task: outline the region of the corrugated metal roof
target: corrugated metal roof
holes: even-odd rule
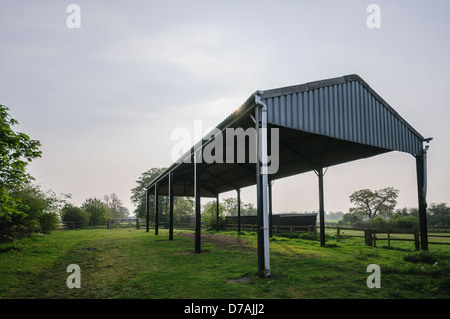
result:
[[[357,75],[349,75],[341,77],[263,91],[261,99],[268,107],[268,127],[280,127],[279,145],[280,163],[278,172],[270,176],[272,180],[316,169],[376,155],[395,150],[417,155],[421,155],[424,138],[410,125],[384,100],[365,82]],[[208,197],[223,192],[255,184],[254,163],[224,163],[202,163],[202,196]],[[204,146],[212,141],[209,135],[208,138],[201,140],[145,188],[149,189],[158,183],[161,196],[167,193],[167,177],[169,172],[174,172],[174,196],[193,196],[193,165],[182,160],[191,156],[200,145]],[[256,91],[238,109],[223,120],[217,127],[220,130],[240,127],[244,129],[255,126],[250,116],[254,108]]]
[[[261,99],[268,105],[268,122],[277,125],[367,145],[419,155],[422,150],[423,137],[414,129],[357,75],[351,75],[338,78],[308,83],[301,85],[265,91]]]

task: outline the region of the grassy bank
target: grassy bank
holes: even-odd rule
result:
[[[411,242],[400,242],[390,249],[364,246],[360,239],[344,239],[339,243],[328,240],[327,247],[320,247],[319,241],[273,237],[270,243],[272,275],[269,279],[256,276],[257,258],[255,251],[256,238],[253,234],[241,235],[239,245],[223,245],[217,241],[202,243],[202,254],[193,254],[194,246],[192,236],[181,235],[189,231],[175,231],[174,241],[169,241],[166,231],[161,231],[159,236],[137,229],[89,230],[57,231],[49,235],[25,239],[12,243],[0,245],[0,298],[226,298],[450,298],[450,246],[431,246],[428,254],[415,252]],[[69,274],[65,270],[69,264],[78,264],[81,270],[81,289],[67,289],[66,281]],[[366,271],[368,264],[379,264],[381,271],[381,289],[369,289],[365,283],[369,275]],[[236,234],[228,233],[236,239]]]

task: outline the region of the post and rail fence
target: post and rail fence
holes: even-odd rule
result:
[[[125,218],[123,219],[109,219],[102,221],[91,221],[87,223],[79,222],[68,221],[59,223],[59,229],[78,229],[82,228],[85,229],[104,228],[108,229],[119,228],[133,228],[140,229],[142,224],[146,225],[144,221],[138,218]]]
[[[325,228],[332,229],[336,229],[336,241],[339,242],[342,234],[348,237],[363,237],[366,245],[376,247],[377,241],[387,241],[387,246],[390,247],[392,241],[409,241],[414,242],[415,247],[416,251],[420,249],[420,234],[419,230],[415,228],[411,230],[384,230],[373,228],[366,229],[362,228],[355,228],[336,226],[325,226]],[[450,235],[428,234],[428,237],[437,238],[450,238]],[[428,244],[450,245],[450,241],[444,242],[429,241]],[[343,233],[346,231],[356,231],[363,232],[362,236],[354,233]]]
[[[420,234],[417,229],[407,230],[383,230],[372,228],[358,228],[344,227],[336,225],[325,225],[326,229],[336,229],[336,242],[340,241],[342,236],[349,237],[359,237],[364,238],[365,244],[369,246],[376,246],[378,241],[386,241],[389,248],[393,241],[410,241],[414,243],[416,249],[420,249]],[[89,222],[88,224],[79,222],[60,222],[59,229],[85,229],[104,228],[108,229],[121,228],[133,228],[140,229],[141,225],[145,225],[147,221],[137,218],[127,218],[123,219],[109,219],[99,222]],[[274,234],[289,233],[313,233],[317,234],[318,230],[318,225],[301,226],[291,225],[287,226],[283,225],[273,225],[272,230]],[[257,225],[253,224],[241,224],[241,231],[257,231]],[[237,229],[238,225],[229,223],[220,227],[226,230]],[[428,237],[435,238],[450,238],[450,235],[428,234]],[[445,242],[443,241],[429,241],[429,244],[450,245],[450,240]],[[179,223],[178,227],[182,229],[188,229],[192,228],[190,223]],[[159,227],[168,229],[168,222],[158,222]],[[149,227],[154,228],[154,224],[150,224]]]
[[[307,232],[309,233],[314,232],[312,233],[317,233],[317,226],[315,225],[302,226],[290,225],[273,225],[272,230],[274,234],[287,233],[287,232],[292,233],[303,233]],[[257,227],[259,227],[255,224],[241,224],[240,226],[242,231],[250,230],[251,231],[257,231]],[[227,224],[222,227],[227,230],[236,230],[238,229],[238,225],[236,224]]]

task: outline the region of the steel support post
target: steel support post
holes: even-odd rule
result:
[[[173,172],[170,172],[169,175],[169,240],[173,240],[173,208],[174,204],[173,185]]]
[[[195,208],[195,253],[201,253],[201,207],[200,188],[200,184],[201,170],[198,156],[199,157],[201,154],[201,149],[199,154],[194,155],[194,186]]]
[[[273,181],[269,181],[268,186],[268,201],[269,219],[269,237],[272,237],[273,235],[272,228],[273,224],[272,217],[273,213],[272,208],[272,191]]]
[[[255,106],[256,134],[256,178],[257,196],[256,200],[257,204],[257,225],[258,229],[257,234],[257,243],[258,265],[258,274],[263,276],[264,272],[264,244],[262,232],[263,232],[262,198],[261,183],[262,185],[260,170],[260,160],[259,156],[260,152],[260,132],[259,116],[260,118],[259,106]]]
[[[216,197],[216,230],[218,233],[220,229],[219,220],[219,194],[217,194]]]
[[[240,196],[241,190],[239,187],[236,191],[237,191],[237,207],[238,225],[238,235],[241,230],[241,200]]]
[[[150,222],[149,217],[150,219],[149,212],[149,193],[150,193],[149,189],[146,189],[145,191],[145,195],[146,201],[145,199],[146,207],[146,232],[149,232],[149,226]]]
[[[159,223],[159,201],[158,188],[158,184],[155,184],[155,220],[155,235],[158,235]]]
[[[428,252],[428,239],[427,228],[426,209],[427,205],[426,200],[426,151],[421,155],[416,157],[417,184],[418,190],[419,221],[420,237],[420,241],[421,249]]]
[[[323,180],[323,176],[324,176],[323,172],[323,168],[320,168],[317,172],[318,177],[319,181],[319,207],[320,227],[320,244],[323,248],[325,245],[325,228],[324,224],[325,216],[324,218],[325,213],[324,208],[324,199]]]
[[[267,166],[268,162],[267,145],[267,106],[260,101],[260,97],[259,94],[255,96],[255,108],[256,142],[256,146],[257,150],[256,154],[257,158],[256,163],[257,189],[257,207],[258,229],[258,273],[262,276],[266,277],[270,276],[270,263],[269,244],[268,209],[268,175]]]

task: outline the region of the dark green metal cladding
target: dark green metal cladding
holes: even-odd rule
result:
[[[261,99],[267,106],[268,128],[279,128],[279,170],[270,176],[271,180],[277,179],[373,156],[392,151],[402,151],[419,157],[422,153],[424,138],[409,124],[380,96],[363,80],[357,75],[348,75],[335,78],[262,91]],[[202,171],[200,192],[202,197],[215,197],[220,193],[245,187],[255,185],[254,163],[229,163],[200,164]],[[145,187],[153,191],[157,182],[159,195],[168,195],[168,173],[174,172],[173,190],[174,196],[194,196],[194,184],[192,177],[194,173],[193,160],[188,164],[182,161],[193,157],[194,150],[211,142],[211,137],[199,141],[164,172]],[[223,132],[228,128],[249,128],[255,125],[251,116],[254,111],[256,91],[237,109],[215,127]]]
[[[400,151],[420,156],[424,138],[415,130],[357,75],[351,75],[338,78],[308,83],[302,85],[265,91],[262,98],[268,107],[268,121],[272,124],[343,140],[390,150]]]

